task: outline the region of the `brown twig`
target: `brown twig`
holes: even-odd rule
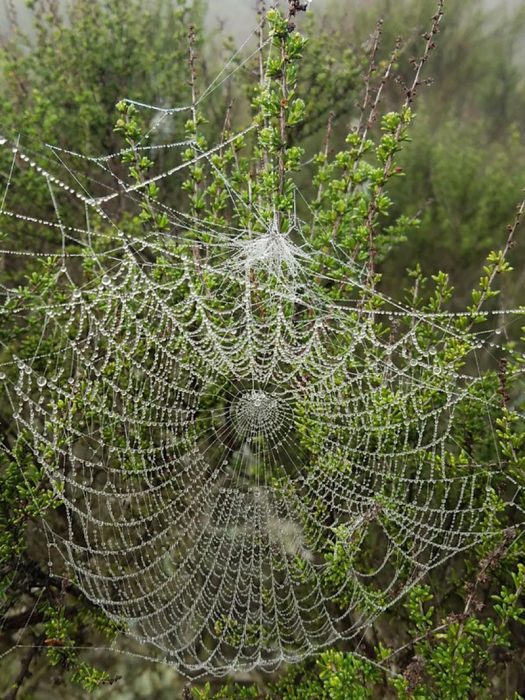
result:
[[[278,194],[280,198],[284,195],[286,179],[285,174],[285,169],[286,151],[288,143],[287,126],[287,120],[286,116],[288,104],[289,90],[286,72],[287,53],[286,44],[286,39],[281,39],[281,59],[283,68],[281,79],[281,95],[279,119],[279,129],[280,145],[278,159]],[[300,2],[299,0],[289,0],[287,22],[288,20],[288,31],[291,32],[295,29],[295,18],[299,12],[303,12],[307,10],[308,4]],[[277,221],[277,226],[280,231],[281,224],[281,213],[278,209],[276,213]]]
[[[262,93],[264,89],[266,77],[265,71],[264,50],[265,44],[264,31],[266,24],[266,4],[265,0],[258,0],[257,5],[258,27],[257,31],[258,43],[258,75],[259,87]],[[256,163],[250,176],[254,181],[258,178],[261,168],[265,171],[268,167],[269,161],[267,150],[263,148],[260,161]],[[252,210],[251,181],[249,181],[250,195],[249,201],[250,211]],[[264,116],[262,125],[265,129],[268,125],[266,116]]]
[[[360,134],[364,126],[365,113],[371,102],[371,93],[372,77],[377,67],[376,62],[377,54],[379,49],[381,36],[382,35],[383,19],[379,19],[373,36],[368,69],[364,82],[365,88],[362,104],[359,106],[360,110],[360,120],[357,127],[358,134],[359,132]],[[369,117],[367,121],[370,121]]]
[[[30,667],[34,658],[40,650],[41,645],[43,641],[43,636],[40,636],[29,649],[26,655],[23,657],[19,673],[10,689],[4,697],[4,700],[16,700],[18,693],[24,682],[30,675]]]
[[[288,85],[285,66],[287,57],[285,40],[281,40],[281,59],[283,67],[281,81],[281,95],[279,121],[280,135],[280,145],[278,159],[278,191],[279,197],[283,196],[285,188],[285,167],[286,149],[288,144],[287,133],[287,128],[286,113],[288,102]],[[279,231],[281,227],[281,212],[277,210],[277,225]]]
[[[363,109],[358,127],[356,132],[361,134],[361,140],[356,154],[353,172],[355,172],[360,159],[364,152],[369,129],[372,127],[377,118],[377,114],[383,91],[391,75],[394,63],[397,59],[400,46],[399,39],[395,47],[390,56],[389,60],[381,78],[380,83],[372,103],[371,98],[371,90],[370,85],[372,73],[374,72],[375,53],[377,49],[373,50],[368,75],[365,82],[366,87],[365,90],[366,95],[362,104]],[[342,222],[342,216],[338,215],[334,222],[332,233],[332,240],[335,240]],[[365,105],[370,106],[370,109],[366,121],[364,120]],[[346,189],[346,194],[349,194],[353,181],[349,179]],[[359,249],[357,246],[352,259],[355,261]],[[380,34],[376,34],[377,41],[379,41]]]
[[[264,87],[265,78],[264,59],[263,51],[265,42],[264,39],[264,29],[266,22],[266,5],[265,0],[258,0],[257,8],[258,24],[257,34],[258,38],[258,60],[259,82],[261,89]]]
[[[503,539],[485,558],[480,561],[479,568],[473,583],[467,586],[468,595],[462,612],[449,615],[447,619],[441,624],[425,632],[398,648],[383,660],[385,662],[409,648],[413,648],[420,642],[426,640],[431,640],[436,634],[449,629],[451,622],[459,621],[460,625],[458,629],[457,640],[459,641],[464,629],[465,624],[473,610],[479,612],[483,605],[477,597],[477,594],[479,585],[486,583],[488,579],[488,572],[498,564],[508,550],[511,542],[515,535],[514,528],[507,528],[503,533]]]
[[[502,357],[499,362],[498,372],[499,388],[499,392],[501,396],[502,400],[502,404],[503,408],[507,408],[510,398],[507,380],[508,380],[508,361],[506,357]]]
[[[8,0],[5,4],[5,11],[9,26],[10,32],[18,32],[20,28],[19,25],[17,8],[16,7],[14,0]]]
[[[308,8],[308,3],[301,2],[300,0],[289,0],[288,7],[288,25],[289,31],[293,31],[295,28],[295,18],[297,14],[301,12],[305,12]]]
[[[43,613],[36,613],[33,608],[10,616],[6,616],[3,620],[0,629],[2,632],[17,631],[26,627],[30,624],[40,624],[44,619]]]
[[[190,25],[188,32],[189,55],[188,59],[189,63],[190,71],[189,83],[191,91],[191,110],[193,126],[195,137],[197,134],[198,125],[197,106],[197,67],[196,69],[197,54],[195,49],[196,41],[196,33],[194,25]],[[195,183],[195,195],[198,190],[197,183]],[[194,154],[197,155],[197,151],[194,147]]]
[[[414,60],[415,73],[411,83],[405,90],[405,100],[402,107],[403,113],[412,105],[421,84],[421,75],[424,67],[428,61],[431,53],[436,47],[435,38],[439,32],[444,13],[444,0],[438,0],[437,10],[433,17],[430,30],[423,35],[426,41],[423,53],[419,59]],[[383,192],[394,162],[394,154],[390,154],[385,161],[383,168],[383,181],[376,189],[369,203],[367,214],[365,220],[365,225],[368,231],[369,261],[369,280],[372,285],[375,273],[375,259],[376,255],[374,222],[377,211],[377,203]],[[394,141],[398,143],[405,127],[405,120],[401,120],[393,135]]]
[[[506,259],[510,251],[515,246],[515,236],[525,212],[525,197],[517,208],[517,212],[513,223],[507,226],[507,231],[508,233],[505,245],[501,252],[503,260]],[[490,275],[486,286],[472,315],[475,317],[480,311],[487,298],[488,294],[491,289],[495,279],[499,272],[499,265],[495,265]]]
[[[331,111],[328,117],[325,136],[323,142],[323,153],[326,160],[329,154],[330,148],[330,144],[333,132],[333,124],[335,116],[335,112]],[[324,184],[322,180],[320,180],[318,188],[316,200],[320,202],[323,194],[324,188]],[[314,225],[312,228],[310,238],[313,239],[315,230]]]

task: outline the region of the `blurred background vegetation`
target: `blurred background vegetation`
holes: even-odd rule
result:
[[[390,191],[395,204],[390,216],[393,223],[401,213],[419,220],[405,240],[383,256],[380,266],[388,292],[402,298],[407,269],[419,266],[427,275],[439,269],[450,273],[458,308],[464,306],[488,251],[501,246],[525,184],[525,6],[520,2],[451,1],[428,73],[434,84],[423,92],[416,106],[417,118],[400,163],[406,176],[396,179]],[[213,80],[216,69],[256,24],[255,10],[246,3],[170,0],[69,0],[33,0],[24,6],[6,1],[1,27],[0,70],[0,134],[15,142],[20,137],[26,151],[46,159],[45,142],[92,156],[116,151],[123,145],[113,129],[116,102],[124,96],[160,106],[188,104],[188,25],[196,25],[199,60],[198,78],[201,91]],[[363,641],[362,652],[381,643],[412,648],[412,656],[399,658],[399,688],[383,679],[376,668],[335,650],[275,681],[266,677],[241,679],[247,683],[220,690],[220,684],[185,691],[185,683],[170,669],[118,656],[98,658],[112,676],[124,675],[127,681],[98,689],[98,697],[133,698],[220,697],[325,698],[409,697],[434,698],[516,697],[525,687],[523,633],[504,613],[501,624],[509,629],[510,639],[496,642],[479,617],[472,617],[463,654],[471,682],[463,687],[456,678],[457,694],[445,682],[452,661],[439,657],[454,652],[454,636],[432,644],[425,638],[429,600],[435,625],[442,624],[455,609],[463,609],[466,596],[461,575],[475,576],[485,552],[472,552],[458,568],[446,568],[447,586],[438,586],[439,573],[429,589],[418,588],[407,605],[388,613]],[[310,39],[302,67],[302,92],[309,97],[308,117],[299,134],[313,154],[322,147],[328,128],[332,129],[330,148],[341,148],[349,126],[356,120],[371,36],[379,16],[384,18],[379,60],[386,61],[398,36],[402,37],[401,59],[396,69],[402,77],[435,8],[434,0],[368,0],[364,2],[315,0],[303,30]],[[207,130],[212,141],[221,133],[228,104],[240,124],[253,88],[253,67],[249,63],[206,104]],[[73,684],[58,664],[51,670],[41,658],[21,697],[85,697],[87,690]],[[504,287],[499,303],[508,309],[525,302],[525,247],[519,244],[509,260],[518,271]],[[28,169],[16,189],[32,200],[33,212],[44,218],[49,214],[49,193]],[[30,241],[22,224],[3,232],[2,247],[45,252],[52,243],[43,237]],[[505,570],[517,554],[494,560],[490,581],[484,581],[486,600],[512,584]],[[11,532],[0,553],[3,581],[0,598],[13,594],[8,547],[24,548],[24,533]],[[0,529],[8,530],[13,519],[13,492],[4,476],[0,502]],[[29,271],[10,257],[0,263],[4,278],[15,284]],[[411,692],[421,681],[418,654],[427,658],[429,694]],[[19,660],[10,655],[0,662],[8,683],[18,674]],[[402,88],[390,85],[384,97],[384,108],[398,108]],[[13,644],[17,629],[0,632],[0,654]],[[0,155],[0,175],[8,177],[11,158]],[[89,161],[75,160],[75,167],[89,175]],[[306,196],[313,191],[313,184],[304,179],[299,183]],[[171,134],[160,134],[164,140],[174,137],[182,122],[174,121]],[[78,214],[74,203],[64,215],[73,221]],[[488,657],[491,646],[503,649],[497,658]],[[125,202],[117,200],[118,215],[126,215]],[[16,581],[21,596],[29,576]],[[179,197],[175,180],[166,196]],[[410,635],[421,640],[410,647]],[[489,691],[479,690],[489,678]],[[82,629],[75,630],[78,639],[84,639]],[[160,166],[169,167],[170,154]]]

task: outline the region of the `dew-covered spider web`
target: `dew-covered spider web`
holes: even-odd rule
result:
[[[13,167],[46,182],[55,215],[47,220],[10,207],[15,180],[6,187],[1,216],[3,228],[19,226],[29,242],[55,235],[61,244],[51,255],[27,244],[3,252],[5,259],[39,256],[51,279],[27,307],[24,289],[4,286],[4,323],[39,328],[39,342],[18,347],[16,356],[2,361],[1,376],[24,449],[40,468],[63,505],[62,518],[54,511],[43,524],[51,570],[75,582],[85,595],[150,651],[188,674],[276,668],[283,661],[294,662],[338,640],[358,638],[373,621],[434,567],[490,535],[494,514],[492,482],[503,466],[462,450],[461,426],[474,411],[494,442],[493,409],[501,403],[500,386],[485,380],[479,366],[498,352],[500,341],[492,329],[504,327],[519,312],[487,314],[479,332],[473,330],[469,313],[423,312],[383,296],[370,285],[366,274],[332,241],[322,249],[312,245],[310,233],[315,216],[296,190],[297,212],[287,218],[258,212],[229,179],[224,182],[233,216],[222,225],[182,213],[162,199],[152,206],[169,217],[169,231],[138,233],[118,219],[118,201],[137,201],[148,182],[126,185],[116,166],[121,154],[88,158],[101,178],[81,174],[79,155],[52,148],[38,158],[9,140],[2,146],[13,150]],[[194,157],[213,169],[213,156],[240,135],[236,134]],[[192,164],[181,160],[180,164],[150,177],[163,184]],[[253,207],[254,228],[238,227],[235,212]],[[507,504],[518,509],[519,485],[508,476]],[[178,110],[154,110],[153,130],[178,114]],[[79,219],[73,225],[62,212],[74,198]],[[162,144],[142,147],[154,159]],[[181,140],[165,147],[182,150],[188,145]],[[346,291],[338,297],[329,291],[339,286]]]

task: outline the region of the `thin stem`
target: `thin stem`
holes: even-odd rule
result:
[[[414,62],[415,70],[413,79],[405,94],[405,100],[402,107],[402,113],[406,112],[414,102],[418,89],[421,84],[421,75],[431,53],[436,46],[435,39],[439,31],[444,14],[444,0],[439,0],[437,10],[433,17],[430,31],[423,35],[426,41],[422,56]],[[383,181],[376,189],[369,203],[367,214],[365,218],[365,225],[368,231],[368,239],[369,255],[368,272],[369,282],[373,285],[375,274],[375,260],[377,252],[375,244],[375,229],[374,222],[377,211],[377,203],[383,192],[394,162],[394,153],[386,158],[383,168]],[[399,142],[405,126],[404,120],[400,120],[399,124],[393,135],[395,143]],[[390,74],[393,63],[392,59],[386,73]],[[377,95],[372,111],[377,109],[378,100]],[[384,86],[383,82],[380,91]],[[366,129],[364,137],[366,139]]]
[[[191,110],[193,126],[193,131],[196,139],[197,135],[198,126],[197,103],[197,88],[196,84],[197,80],[197,71],[196,67],[197,55],[195,49],[196,38],[195,27],[191,25],[188,31],[189,55],[189,60],[190,74],[189,83],[191,91]],[[196,196],[199,190],[198,183],[194,181],[194,195]],[[194,144],[193,150],[196,157],[198,154],[198,150]]]
[[[362,103],[360,106],[360,120],[356,130],[360,133],[364,126],[365,112],[370,105],[371,97],[371,92],[372,76],[376,69],[376,60],[382,33],[383,19],[379,19],[373,37],[372,50],[371,48],[368,70],[364,80],[365,90]]]
[[[35,640],[33,645],[29,649],[25,656],[23,657],[20,670],[18,675],[10,689],[4,697],[4,700],[16,700],[19,692],[26,679],[30,676],[30,667],[33,660],[40,650],[43,639],[42,635],[39,639]]]
[[[508,226],[507,229],[508,234],[504,248],[501,252],[502,258],[504,261],[506,259],[510,251],[515,246],[515,236],[525,212],[525,197],[517,208],[517,212],[513,223]],[[473,313],[474,318],[480,311],[485,302],[495,280],[495,279],[499,272],[499,265],[495,265],[490,275],[485,289],[483,292]]]
[[[286,39],[281,40],[281,52],[282,70],[281,87],[282,93],[280,105],[279,125],[280,131],[280,144],[278,160],[278,192],[280,199],[284,195],[285,187],[285,163],[287,144],[287,128],[286,110],[288,102],[288,86],[286,74],[287,53],[286,48]],[[279,209],[277,212],[277,219],[278,231],[281,227],[281,213]]]
[[[281,86],[281,96],[279,118],[279,131],[280,145],[278,159],[278,192],[279,198],[282,198],[285,192],[286,178],[285,168],[287,145],[288,147],[287,122],[287,111],[289,95],[289,89],[287,75],[288,52],[287,51],[287,37],[281,38],[280,54],[282,67]],[[307,11],[308,3],[303,3],[298,0],[289,0],[287,20],[288,24],[288,31],[291,32],[295,30],[295,18],[298,13]],[[280,210],[276,210],[276,214],[278,231],[281,229],[282,214]]]

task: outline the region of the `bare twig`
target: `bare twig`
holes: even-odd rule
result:
[[[26,679],[30,676],[30,667],[34,658],[40,650],[41,645],[44,637],[40,636],[29,649],[25,656],[23,657],[20,670],[18,675],[10,689],[4,697],[4,700],[16,700],[18,693]]]
[[[428,61],[431,53],[436,47],[435,38],[439,32],[444,13],[444,0],[438,0],[437,10],[433,17],[430,30],[423,35],[425,39],[425,48],[420,58],[414,61],[415,70],[412,82],[406,89],[402,111],[404,112],[412,105],[421,84],[421,75],[424,67]],[[384,191],[385,185],[394,162],[394,155],[389,155],[383,166],[383,184],[378,185],[369,203],[368,210],[365,220],[365,225],[368,231],[369,261],[369,280],[372,285],[375,273],[375,260],[376,256],[374,219],[377,213],[378,200]],[[398,144],[406,124],[402,119],[393,135],[394,141]]]
[[[43,614],[35,612],[33,608],[31,608],[15,615],[5,616],[0,627],[2,632],[17,631],[26,627],[30,624],[38,624],[42,622],[44,618]]]
[[[330,148],[330,144],[333,132],[333,124],[335,116],[334,112],[332,110],[329,115],[326,128],[326,132],[323,143],[323,152],[326,160],[329,153]],[[321,179],[319,183],[316,200],[320,203],[324,189],[324,185]],[[314,232],[314,228],[312,225],[311,238],[313,240]]]
[[[397,59],[400,46],[399,39],[395,47],[390,56],[389,60],[381,78],[379,86],[377,90],[373,102],[371,97],[372,93],[370,85],[372,75],[374,71],[375,54],[376,48],[371,59],[369,70],[365,83],[365,97],[362,106],[363,109],[357,131],[361,136],[360,144],[356,154],[353,172],[357,167],[361,156],[363,155],[369,130],[373,125],[377,118],[377,114],[383,91],[391,75],[394,64]],[[342,222],[342,217],[340,214],[334,222],[332,234],[332,240],[336,237]],[[353,182],[349,180],[346,190],[348,195]],[[371,107],[365,120],[364,116],[366,105]],[[357,255],[359,248],[355,248],[353,260]],[[376,35],[378,42],[380,37],[379,32]]]
[[[281,198],[283,196],[285,187],[285,163],[287,143],[286,113],[288,102],[288,85],[285,68],[283,68],[281,80],[281,86],[282,94],[280,104],[279,127],[280,125],[280,144],[278,160],[278,193]],[[281,55],[282,65],[285,66],[287,57],[285,40],[281,41]],[[278,211],[276,212],[278,229],[280,230],[281,224],[281,213]]]
[[[363,101],[360,106],[360,120],[357,129],[358,133],[360,133],[364,127],[365,113],[371,102],[371,93],[372,77],[377,67],[376,64],[376,60],[382,34],[383,20],[381,17],[376,25],[376,29],[371,40],[373,41],[370,56],[368,70],[364,80],[365,90],[363,97]]]
[[[514,222],[507,227],[507,233],[508,233],[505,245],[501,252],[503,260],[506,259],[510,251],[515,246],[515,236],[525,212],[525,197],[522,202],[518,206]],[[474,311],[472,316],[476,316],[480,311],[487,298],[488,294],[491,289],[499,270],[499,266],[495,265],[490,275],[485,289],[482,294]]]

